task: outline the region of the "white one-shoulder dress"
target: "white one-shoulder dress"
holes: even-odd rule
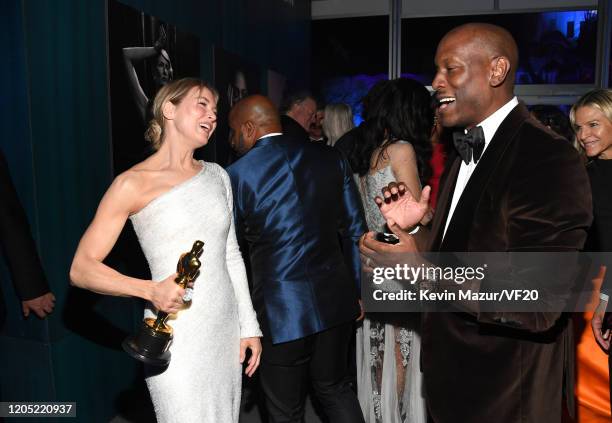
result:
[[[202,161],[203,168],[198,174],[158,197],[130,218],[147,261],[154,281],[160,281],[174,273],[180,255],[191,250],[194,240],[204,241],[200,272],[195,284],[191,306],[182,310],[168,322],[173,328],[173,341],[170,348],[172,356],[169,366],[161,372],[153,368],[147,369],[146,381],[155,409],[157,419],[159,423],[172,422],[238,422],[241,396],[241,374],[242,366],[239,362],[239,338],[262,336],[251,301],[243,260],[235,237],[231,186],[228,174],[217,164]],[[155,311],[150,304],[145,310],[145,317],[153,317]]]

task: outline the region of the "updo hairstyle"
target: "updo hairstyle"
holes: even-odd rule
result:
[[[199,90],[208,89],[213,96],[216,103],[219,96],[217,90],[206,82],[196,78],[183,78],[168,83],[160,88],[155,97],[152,107],[152,117],[145,132],[145,139],[152,144],[153,149],[158,150],[163,142],[164,136],[164,132],[165,118],[163,114],[163,105],[168,101],[175,105],[180,104],[190,90],[197,86]]]

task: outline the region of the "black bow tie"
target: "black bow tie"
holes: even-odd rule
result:
[[[478,126],[471,129],[466,133],[462,131],[453,133],[453,138],[454,144],[461,157],[466,164],[469,164],[473,157],[475,165],[477,163],[481,156],[484,149],[485,141],[484,132],[482,127]]]

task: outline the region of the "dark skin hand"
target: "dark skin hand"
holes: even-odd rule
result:
[[[399,243],[394,245],[380,242],[375,239],[375,232],[367,232],[360,240],[361,259],[364,271],[371,272],[374,267],[394,267],[397,263],[397,253],[417,253],[418,249],[415,241],[408,231],[422,220],[429,210],[428,204],[429,200],[430,188],[426,186],[422,192],[421,198],[417,201],[403,182],[392,182],[382,189],[382,197],[376,197],[375,201],[378,205],[382,214],[386,220],[389,228],[399,239]]]
[[[399,230],[408,230],[418,224],[427,224],[431,218],[428,214],[430,213],[429,203],[431,188],[427,185],[421,193],[421,197],[418,201],[403,182],[392,182],[382,189],[382,197],[378,196],[374,199],[387,223],[390,229],[395,233],[391,226],[396,225]]]

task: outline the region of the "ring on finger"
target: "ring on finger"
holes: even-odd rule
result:
[[[183,302],[188,302],[192,300],[193,294],[193,289],[191,288],[187,288],[185,291],[185,293],[182,298]]]

